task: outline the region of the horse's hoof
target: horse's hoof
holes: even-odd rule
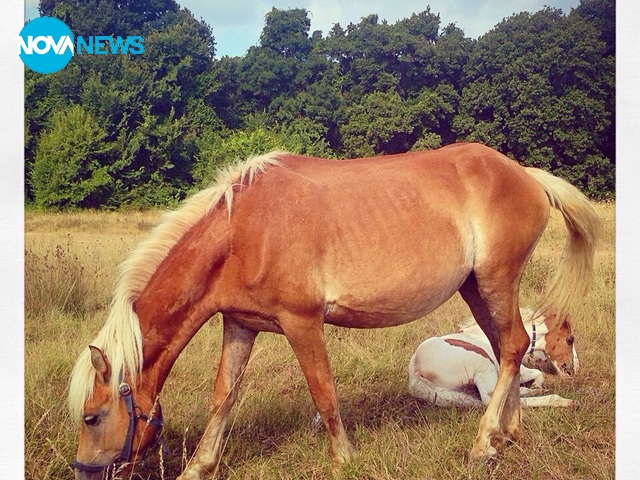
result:
[[[470,461],[485,462],[497,456],[501,450],[502,451],[505,446],[507,440],[504,436],[497,434],[481,439],[476,438],[476,439],[470,453]]]
[[[348,455],[345,455],[334,458],[331,464],[331,478],[336,479],[340,479],[344,477],[345,472],[344,467],[352,462],[356,455],[355,449],[351,448]]]
[[[474,462],[482,463],[494,458],[498,455],[498,451],[494,447],[490,445],[483,448],[475,444],[470,453],[470,460]]]

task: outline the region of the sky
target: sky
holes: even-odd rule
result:
[[[336,22],[345,27],[350,23],[358,24],[362,17],[372,14],[378,14],[380,21],[385,20],[392,23],[425,10],[429,4],[432,13],[440,15],[441,27],[454,23],[465,32],[467,37],[476,38],[486,33],[505,18],[522,11],[535,12],[543,9],[545,5],[560,9],[566,14],[579,5],[579,0],[377,0],[194,0],[177,0],[180,6],[187,8],[198,19],[202,19],[211,26],[216,43],[216,57],[229,56],[243,56],[251,46],[258,45],[266,14],[274,7],[281,9],[302,8],[310,12],[311,32],[321,30],[325,36]],[[29,20],[38,16],[38,0],[25,0],[25,19]]]
[[[302,8],[310,12],[311,31],[321,30],[325,36],[336,22],[344,28],[350,23],[359,23],[361,18],[374,13],[378,14],[380,21],[386,20],[390,23],[410,17],[412,13],[421,13],[429,4],[432,13],[440,14],[441,28],[453,22],[466,33],[467,37],[476,38],[489,31],[504,18],[523,11],[535,12],[547,5],[561,9],[566,13],[579,5],[579,0],[392,0],[245,0],[223,1],[197,0],[177,0],[180,5],[190,10],[195,17],[204,19],[212,28],[216,43],[216,56],[243,56],[250,47],[258,44],[261,31],[264,25],[264,16],[274,7],[281,9]]]

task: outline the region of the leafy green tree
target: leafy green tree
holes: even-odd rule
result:
[[[345,30],[336,24],[328,36],[326,50],[331,56],[332,61],[337,62],[339,66],[339,74],[346,78],[343,85],[346,92],[353,92],[354,99],[375,91],[385,91],[396,88],[399,82],[397,73],[392,66],[396,53],[393,45],[389,44],[390,26],[385,22],[379,23],[378,15],[373,14],[363,18],[358,25],[350,24]]]
[[[592,25],[599,33],[599,37],[606,45],[603,55],[609,60],[610,70],[614,68],[616,45],[616,0],[581,0],[580,5],[572,11],[570,16],[579,16]],[[613,75],[611,74],[611,80],[605,91],[606,101],[604,121],[609,123],[599,144],[600,149],[608,160],[616,159],[616,114],[616,97],[613,82]],[[613,191],[613,180],[607,183],[612,187],[609,191]]]
[[[600,34],[600,39],[605,42],[606,46],[605,51],[605,56],[615,56],[616,46],[616,4],[615,0],[580,0],[580,4],[572,13],[572,15],[578,15],[592,24]]]
[[[312,47],[312,41],[309,36],[310,22],[307,11],[303,9],[281,10],[274,8],[265,17],[265,26],[260,38],[260,46],[251,47],[240,65],[239,78],[241,100],[249,105],[251,111],[258,111],[266,109],[273,100],[282,95],[288,95],[302,88],[308,81],[304,74],[300,75]]]
[[[339,142],[330,137],[329,142],[333,148],[344,148],[342,154],[350,156],[358,152],[390,153],[410,149],[419,138],[422,145],[431,147],[452,142],[457,138],[452,128],[453,116],[458,104],[460,86],[464,68],[472,50],[473,42],[465,37],[463,31],[450,24],[439,34],[440,18],[428,9],[394,24],[379,21],[377,15],[365,16],[358,25],[351,24],[345,29],[336,23],[321,48],[338,68],[337,73],[343,105],[342,114],[336,119],[340,134]],[[358,118],[363,118],[364,104],[371,102],[373,98],[377,98],[377,105],[385,112],[392,103],[397,110],[390,114],[398,116],[392,120],[383,118],[379,139],[374,139],[375,110],[371,108],[368,121],[359,123]],[[390,135],[390,130],[402,128],[404,124],[407,130]],[[368,135],[364,133],[372,121],[374,125]],[[388,93],[385,100],[379,95],[368,95]],[[390,100],[395,92],[400,99]],[[363,143],[372,142],[365,148]]]
[[[228,131],[223,134],[213,133],[205,137],[200,144],[199,154],[199,160],[194,170],[194,177],[199,188],[210,184],[215,177],[217,171],[237,161],[246,159],[252,156],[268,153],[277,150],[314,155],[331,156],[320,138],[314,138],[313,134],[303,130],[299,132],[297,129],[304,128],[302,122],[286,127],[281,131],[268,126],[264,115],[249,115],[244,129],[233,131]]]
[[[51,118],[50,127],[43,132],[37,145],[31,176],[28,180],[34,193],[35,204],[40,207],[49,208],[84,207],[94,207],[101,204],[111,183],[111,178],[108,173],[109,167],[105,160],[109,155],[112,145],[104,142],[106,134],[94,117],[77,104],[66,109],[56,111]]]
[[[454,129],[460,137],[485,143],[527,164],[544,168],[564,177],[594,195],[607,194],[593,190],[595,183],[589,179],[596,173],[612,179],[613,161],[603,149],[611,122],[607,109],[607,100],[613,87],[614,73],[612,59],[605,55],[605,45],[599,38],[599,32],[579,15],[564,16],[561,11],[548,8],[534,14],[524,13],[510,17],[478,41],[469,62],[458,114],[454,120]]]
[[[280,10],[274,7],[265,17],[265,24],[260,39],[260,43],[261,47],[271,50],[285,57],[301,60],[305,60],[311,51],[311,40],[309,36],[309,32],[311,23],[307,11],[303,9],[298,9]]]
[[[187,121],[185,117],[177,118],[173,112],[161,117],[153,114],[148,106],[142,110],[142,121],[133,133],[124,132],[116,139],[119,157],[111,166],[111,172],[115,185],[106,206],[130,205],[140,207],[147,207],[157,205],[173,205],[183,198],[187,189],[192,182],[193,159],[196,152],[194,145],[186,142]]]
[[[433,69],[434,83],[443,83],[451,85],[456,91],[460,91],[465,68],[468,63],[475,44],[474,40],[467,38],[462,30],[453,24],[449,24],[441,33],[438,37],[434,47],[434,51],[432,59],[432,66],[423,65],[427,68]]]
[[[338,24],[334,25],[326,40],[326,51],[331,60],[339,65],[339,73],[345,77],[345,87],[357,97],[376,91],[396,90],[404,99],[426,87],[432,87],[445,79],[441,75],[435,59],[440,19],[428,9],[391,25],[385,21],[380,22],[378,15],[373,14],[363,18],[359,24],[349,24],[345,30]]]
[[[325,142],[332,150],[337,151],[341,149],[341,138],[338,126],[344,121],[345,110],[344,99],[341,92],[339,82],[340,78],[332,74],[327,74],[320,80],[308,85],[306,89],[291,97],[283,96],[277,98],[270,105],[269,116],[276,128],[287,129],[307,132],[310,140],[317,142]]]
[[[396,153],[409,150],[412,144],[411,138],[415,128],[411,111],[396,92],[374,92],[364,96],[361,102],[346,109],[346,121],[341,129],[346,154],[351,157],[370,156],[382,153]]]
[[[208,77],[211,87],[203,97],[207,105],[211,107],[227,128],[239,128],[242,123],[242,116],[246,113],[244,105],[240,97],[240,85],[241,81],[239,73],[240,66],[242,59],[235,57],[230,57],[226,56],[218,60],[214,60],[211,67],[211,72]]]
[[[413,118],[412,122],[416,127],[416,132],[423,140],[424,148],[433,148],[455,142],[455,135],[452,129],[452,123],[459,101],[459,96],[453,86],[447,83],[443,83],[432,89],[424,89],[413,99],[409,103],[411,107]],[[411,149],[416,149],[415,144]]]
[[[175,0],[40,0],[39,11],[42,16],[53,16],[64,21],[74,34],[86,37],[93,35],[109,35],[125,37],[131,35],[140,35],[146,25],[161,20],[168,12],[177,12],[179,7]]]
[[[45,76],[25,71],[25,144],[26,200],[45,208],[144,206],[173,204],[193,188],[209,182],[215,170],[236,159],[277,149],[328,157],[348,157],[384,154],[441,146],[463,139],[486,143],[526,164],[542,167],[562,176],[595,196],[608,196],[615,190],[615,2],[611,0],[584,0],[568,15],[552,8],[511,16],[477,41],[468,38],[453,23],[441,29],[439,16],[427,9],[390,25],[373,14],[343,28],[337,23],[324,37],[321,31],[310,33],[310,15],[305,9],[269,10],[259,42],[243,57],[215,59],[215,40],[210,27],[171,0],[41,0],[40,13],[61,18],[79,35],[144,35],[144,55],[76,55],[64,70]],[[72,127],[84,134],[72,134]]]
[[[416,14],[412,14],[409,18],[401,20],[392,26],[391,36],[396,37],[394,51],[394,70],[399,71],[400,87],[400,93],[404,95],[415,94],[426,88],[432,88],[443,82],[451,83],[450,74],[442,69],[448,56],[459,54],[459,50],[455,40],[460,40],[453,35],[452,27],[447,27],[444,32],[448,41],[445,48],[438,47],[443,37],[440,33],[440,19],[439,14],[433,14],[428,6],[425,11]],[[461,38],[465,36],[459,31]]]
[[[220,86],[212,72],[215,43],[209,26],[194,19],[187,10],[179,10],[174,1],[155,0],[144,5],[140,2],[43,2],[41,9],[46,14],[48,9],[55,15],[68,15],[70,29],[90,35],[103,34],[130,35],[143,32],[145,40],[145,52],[141,55],[76,55],[65,69],[48,76],[38,78],[28,75],[26,102],[26,172],[29,179],[36,164],[41,170],[33,173],[35,179],[42,179],[42,172],[52,171],[41,155],[51,147],[52,138],[59,138],[60,124],[45,136],[43,131],[56,115],[78,105],[100,128],[100,138],[105,150],[86,165],[91,165],[87,178],[65,171],[75,195],[57,201],[57,206],[74,205],[115,208],[121,205],[151,206],[172,204],[182,197],[193,182],[192,171],[197,152],[197,139],[208,129],[223,128],[209,102]],[[95,18],[103,18],[105,26],[120,26],[111,30],[93,30]],[[43,206],[41,181],[37,192],[29,190],[29,195]],[[99,149],[93,142],[88,152]],[[94,18],[90,9],[96,7]],[[85,192],[82,200],[79,192]]]

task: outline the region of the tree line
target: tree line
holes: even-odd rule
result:
[[[26,203],[40,208],[103,208],[168,206],[211,182],[216,170],[235,160],[278,148],[300,153],[339,159],[434,148],[458,141],[480,141],[528,166],[541,167],[570,181],[594,198],[612,198],[615,192],[615,0],[584,0],[568,14],[549,7],[537,12],[512,15],[479,39],[470,39],[455,23],[442,27],[439,15],[427,10],[391,24],[372,14],[346,26],[335,24],[329,32],[310,31],[309,11],[299,9],[267,11],[259,43],[241,57],[215,57],[215,26],[211,27],[172,0],[40,0],[40,14],[61,18],[75,35],[144,36],[143,55],[76,55],[63,70],[46,76],[25,69],[25,145]]]

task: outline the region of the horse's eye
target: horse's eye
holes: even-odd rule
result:
[[[569,346],[573,345],[573,344],[575,340],[573,335],[567,337],[566,341]]]
[[[98,425],[99,421],[99,415],[85,415],[83,418],[84,423],[89,426],[94,426]]]

